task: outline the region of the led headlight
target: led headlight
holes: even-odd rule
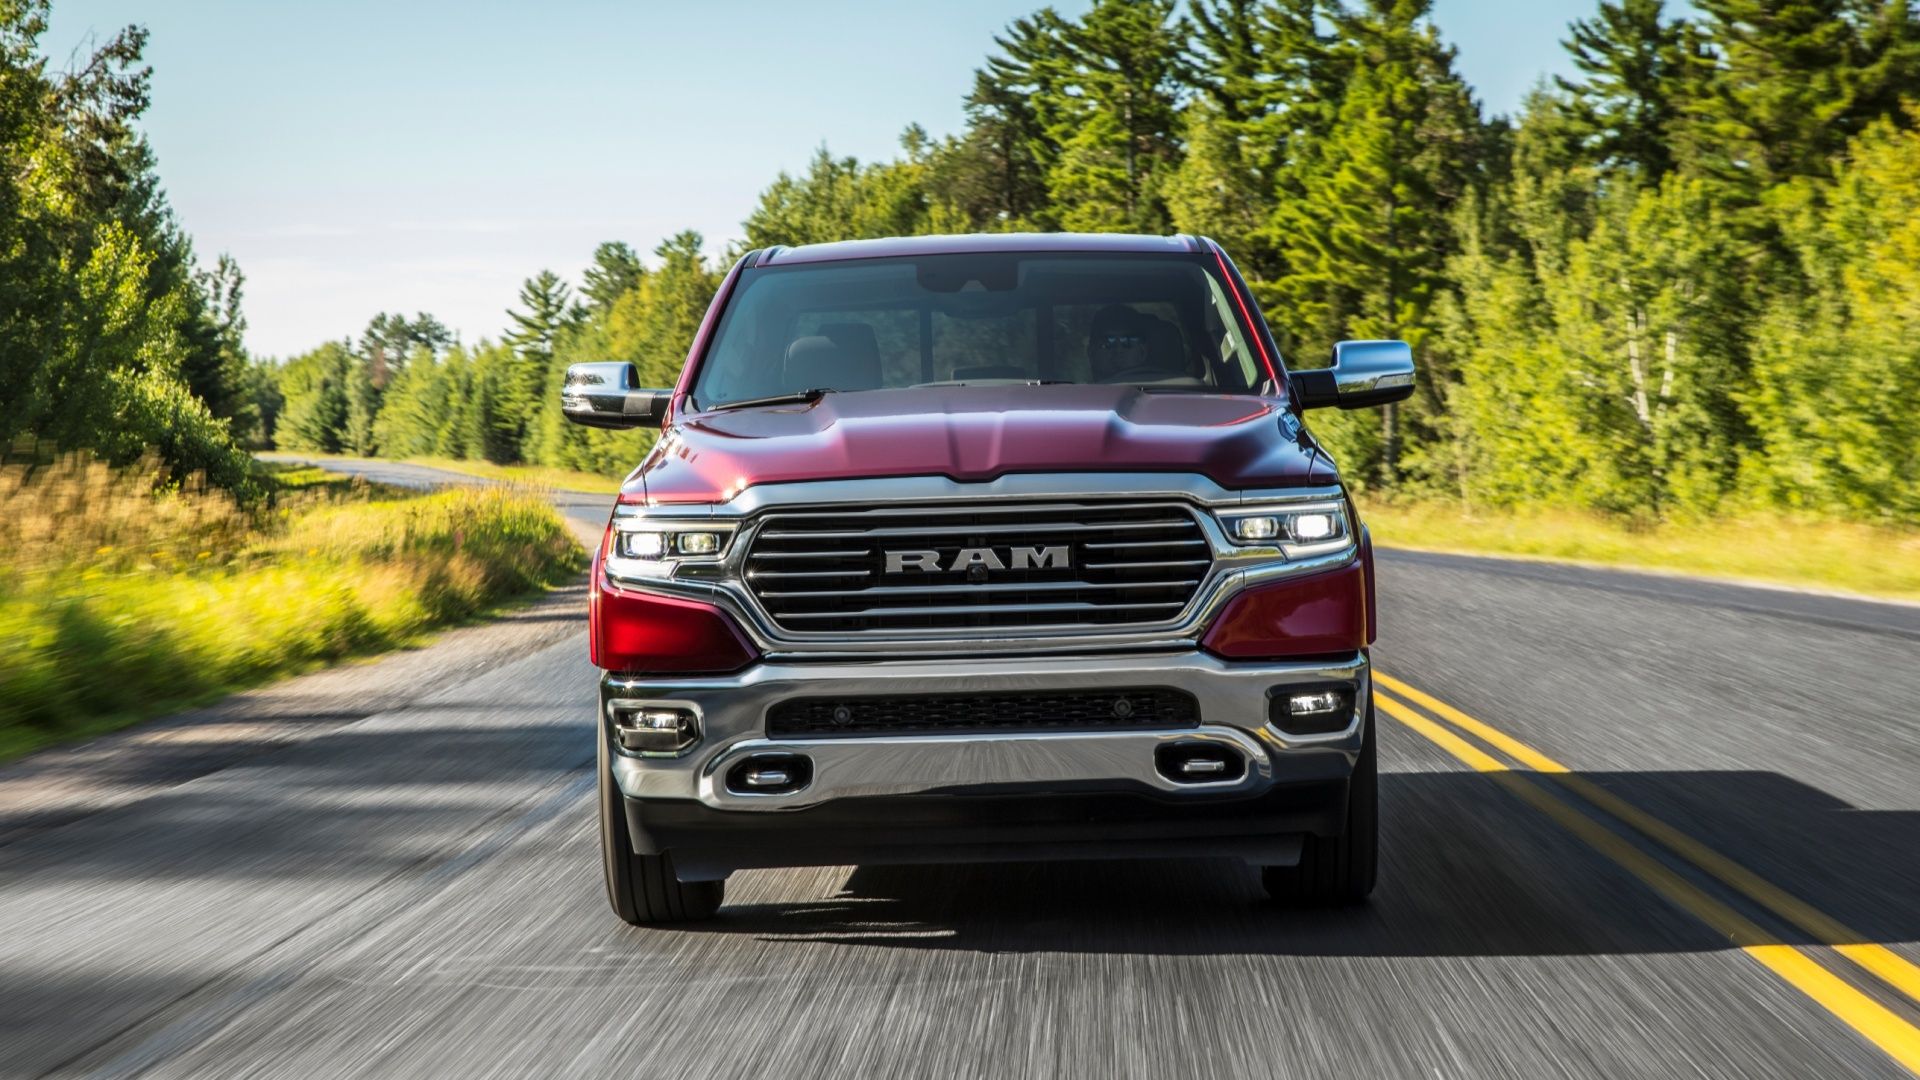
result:
[[[684,526],[669,522],[635,517],[615,520],[613,540],[606,567],[615,577],[670,577],[678,566],[691,563],[716,563],[724,557],[733,530],[731,525],[719,526],[709,521],[691,522]]]
[[[615,552],[624,558],[643,559],[658,559],[664,555],[670,534],[647,531],[616,531]]]
[[[697,532],[682,532],[674,534],[674,549],[677,554],[693,556],[717,554],[721,546],[721,533],[709,531]]]
[[[1295,559],[1337,552],[1350,546],[1352,542],[1343,505],[1336,502],[1244,508],[1220,512],[1222,526],[1232,541],[1243,546],[1279,547],[1288,558]]]

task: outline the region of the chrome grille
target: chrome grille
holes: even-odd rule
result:
[[[1121,628],[1172,621],[1187,605],[1211,565],[1211,548],[1192,510],[1178,503],[1002,502],[990,504],[940,504],[778,512],[767,515],[753,537],[746,561],[747,584],[777,626],[793,632],[837,633],[1059,628]],[[955,565],[964,558],[982,563],[976,571]],[[1055,555],[1063,547],[1066,566]]]

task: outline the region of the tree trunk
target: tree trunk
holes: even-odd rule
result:
[[[1636,307],[1628,307],[1626,314],[1627,338],[1627,350],[1630,376],[1632,384],[1631,398],[1636,417],[1643,426],[1650,429],[1651,422],[1644,366],[1641,354],[1641,336],[1644,326],[1644,316]]]

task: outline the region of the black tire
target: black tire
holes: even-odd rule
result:
[[[624,921],[635,926],[691,922],[711,919],[723,901],[724,881],[681,882],[674,873],[671,855],[642,855],[634,852],[621,796],[612,778],[609,750],[602,735],[598,763],[599,802],[604,873],[608,898],[615,913]]]
[[[1373,709],[1369,699],[1362,747],[1350,782],[1344,828],[1337,837],[1305,836],[1298,864],[1291,866],[1263,867],[1262,883],[1273,899],[1290,905],[1320,907],[1356,905],[1364,902],[1374,888],[1377,872],[1378,828],[1378,788]]]

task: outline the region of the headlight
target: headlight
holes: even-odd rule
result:
[[[724,558],[734,531],[733,525],[705,521],[675,522],[635,517],[615,520],[613,539],[607,559],[607,570],[617,578],[671,577],[678,566],[690,564],[715,564]]]
[[[1218,511],[1222,527],[1233,544],[1254,547],[1277,547],[1291,560],[1339,552],[1351,546],[1352,542],[1344,505],[1338,502],[1238,508]]]

